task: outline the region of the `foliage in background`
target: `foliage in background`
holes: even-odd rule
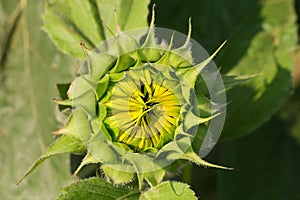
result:
[[[45,33],[40,30],[42,23],[40,16],[44,9],[44,2],[23,1],[0,1],[0,41],[1,45],[0,54],[0,107],[0,168],[1,172],[0,181],[0,197],[4,199],[52,199],[57,195],[59,188],[66,184],[71,178],[68,172],[69,164],[66,157],[61,157],[47,162],[28,179],[16,189],[15,184],[27,167],[44,151],[46,147],[53,139],[50,132],[57,129],[55,107],[50,99],[57,96],[55,83],[64,81],[69,82],[72,77],[70,71],[79,65],[66,56],[59,53],[47,37]],[[224,39],[228,39],[228,45],[217,59],[217,64],[222,67],[223,73],[246,74],[262,74],[249,83],[230,91],[228,97],[230,102],[228,110],[228,119],[225,127],[224,138],[234,138],[246,134],[267,120],[291,93],[291,79],[290,74],[293,64],[292,57],[296,42],[296,31],[294,5],[293,0],[273,1],[245,1],[223,0],[211,1],[207,0],[199,1],[187,0],[184,4],[179,0],[171,2],[163,0],[157,2],[157,26],[169,28],[186,33],[188,17],[193,16],[193,37],[211,53]],[[282,111],[282,118],[286,120],[272,120],[255,134],[224,144],[213,152],[209,159],[218,160],[213,156],[220,156],[224,163],[235,167],[235,171],[230,173],[201,171],[202,176],[198,177],[200,181],[192,180],[192,188],[196,188],[200,195],[219,194],[219,196],[212,196],[202,199],[248,199],[263,199],[271,194],[272,189],[277,192],[273,199],[296,199],[300,197],[299,193],[296,188],[296,178],[300,175],[295,171],[300,168],[296,158],[299,147],[290,137],[290,128],[275,127],[274,124],[279,124],[285,127],[296,127],[299,118],[294,106],[299,104],[299,97],[289,109],[295,112],[291,118],[286,109]],[[78,41],[71,42],[76,48],[81,51]],[[295,128],[292,135],[299,138],[299,131]],[[295,183],[285,188],[287,182]],[[197,168],[193,174],[199,174]],[[259,179],[259,185],[255,187]]]
[[[0,128],[1,132],[0,139],[0,169],[1,173],[0,178],[0,198],[9,200],[18,199],[53,199],[58,193],[60,187],[68,183],[71,179],[69,171],[69,163],[67,155],[50,161],[43,166],[22,185],[17,188],[16,183],[25,170],[46,148],[49,142],[53,141],[53,137],[50,133],[57,128],[57,123],[55,117],[56,109],[51,99],[57,95],[55,84],[72,78],[72,67],[74,62],[56,49],[45,33],[41,31],[42,19],[39,17],[44,9],[44,2],[20,1],[0,1],[0,21],[1,63],[0,72],[1,76],[0,91]]]
[[[180,0],[176,0],[170,5],[167,0],[157,1],[158,6],[157,10],[157,26],[171,28],[182,32],[186,29],[177,21],[183,21],[188,16],[192,16],[194,29],[192,34],[194,38],[210,52],[226,39],[229,41],[216,60],[216,64],[221,67],[221,72],[228,74],[259,74],[260,76],[249,81],[239,87],[232,89],[227,95],[229,103],[227,112],[226,123],[222,135],[223,139],[236,138],[242,136],[252,131],[266,121],[291,94],[291,72],[293,65],[293,53],[295,49],[297,41],[297,32],[295,8],[293,0],[277,1],[279,0],[255,1],[218,0],[214,1],[205,0],[201,1],[196,1],[188,0],[184,5]],[[178,16],[174,15],[173,10],[177,10]],[[169,9],[164,9],[168,6],[173,6]]]

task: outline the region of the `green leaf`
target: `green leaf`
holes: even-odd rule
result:
[[[117,29],[116,23],[114,17],[114,9],[116,12],[116,16],[118,24],[121,30],[127,30],[134,29],[142,27],[148,27],[147,20],[148,12],[148,6],[150,2],[149,0],[96,0],[100,14],[104,23],[108,28],[116,33]],[[108,30],[105,30],[107,38],[111,35]]]
[[[190,189],[189,185],[179,182],[165,181],[167,182],[163,182],[156,186],[143,193],[140,197],[140,200],[162,200],[160,199],[169,200],[190,200],[197,199],[194,192]]]
[[[78,181],[62,189],[62,193],[57,197],[57,200],[82,200],[86,199],[93,200],[106,200],[123,199],[134,200],[138,199],[139,195],[140,195],[138,190],[131,189],[122,187],[117,187],[114,185],[110,184],[103,180],[99,178],[89,178],[91,179],[87,179],[79,181]]]
[[[85,152],[85,148],[80,141],[71,137],[64,135],[63,135],[50,145],[46,152],[37,160],[36,160],[32,166],[23,176],[18,182],[17,185],[22,181],[30,174],[43,162],[50,157],[57,155],[69,153],[79,154],[83,154]]]
[[[295,14],[293,10],[293,0],[277,1],[268,0],[257,5],[260,10],[253,11],[249,18],[240,23],[240,29],[235,30],[235,35],[228,40],[232,42],[224,50],[224,54],[218,61],[223,67],[223,72],[239,75],[260,74],[261,75],[246,82],[240,86],[228,91],[227,98],[231,102],[228,106],[226,120],[222,136],[222,138],[233,138],[244,135],[252,131],[268,120],[284,101],[290,97],[291,93],[291,72],[293,64],[293,53],[297,40],[295,21]],[[241,46],[240,41],[245,41],[250,35],[251,41],[245,49],[244,55],[240,55],[239,62],[233,63],[237,61],[236,54],[240,50]],[[257,23],[261,23],[261,28],[257,30]],[[286,14],[279,14],[279,11]],[[257,18],[258,14],[262,18]]]
[[[85,43],[88,48],[93,49],[103,41],[108,38],[112,37],[110,30],[114,33],[116,33],[118,25],[121,30],[128,30],[147,26],[148,6],[149,0],[89,0],[78,0],[74,1],[62,0],[54,0],[48,2],[44,14],[44,29],[60,50],[77,58],[84,58],[85,55],[80,44],[81,41]],[[115,15],[117,19],[113,19]]]
[[[39,17],[43,9],[45,1],[34,2],[22,0],[0,1],[0,35],[1,53],[5,51],[6,59],[1,60],[0,69],[0,127],[2,134],[0,134],[0,169],[1,173],[0,180],[0,199],[12,200],[26,198],[52,200],[61,187],[71,181],[71,177],[69,171],[69,165],[68,156],[64,155],[51,159],[46,162],[18,187],[14,186],[23,174],[42,153],[46,151],[47,147],[53,140],[52,131],[57,129],[58,125],[56,115],[56,105],[50,100],[58,95],[55,85],[59,82],[70,82],[72,78],[71,73],[73,67],[65,67],[77,65],[75,63],[57,51],[45,33],[40,30],[41,25],[41,18]],[[11,29],[9,35],[10,40],[3,33]],[[19,15],[18,20],[11,20],[15,14]],[[20,12],[18,5],[22,7]]]
[[[224,84],[225,89],[228,90],[229,90],[242,84],[249,80],[252,80],[250,79],[255,78],[259,76],[260,75],[240,75],[242,76],[234,75],[222,75],[222,79]]]

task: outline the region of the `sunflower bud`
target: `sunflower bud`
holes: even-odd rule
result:
[[[209,123],[220,115],[224,104],[213,102],[210,88],[213,82],[220,81],[214,71],[204,70],[210,63],[214,56],[221,47],[211,56],[196,64],[192,54],[191,38],[191,22],[188,35],[182,41],[182,34],[177,38],[178,34],[166,29],[154,28],[154,11],[150,28],[126,32],[118,31],[114,37],[102,43],[92,51],[87,51],[87,58],[82,65],[77,77],[70,85],[67,93],[68,99],[54,101],[58,104],[70,107],[72,111],[64,128],[53,133],[63,135],[74,139],[79,145],[84,147],[86,154],[75,174],[85,165],[92,163],[100,163],[102,169],[108,180],[116,184],[131,182],[136,176],[141,190],[144,179],[152,186],[162,181],[168,166],[172,165],[174,161],[179,159],[191,161],[197,164],[210,167],[227,168],[208,163],[200,158],[197,152],[202,149],[207,153],[207,146],[210,150],[218,138],[218,134],[212,134],[217,129],[210,129]],[[198,74],[202,73],[210,75],[208,79]],[[218,88],[218,96],[222,95],[222,88]],[[160,33],[164,38],[155,36]],[[164,36],[169,36],[169,42]]]

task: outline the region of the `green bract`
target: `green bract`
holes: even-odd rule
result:
[[[162,41],[160,45],[156,40],[154,28],[154,13],[151,24],[148,30],[138,30],[139,34],[125,33],[119,30],[115,37],[102,43],[92,51],[85,49],[87,57],[74,81],[69,85],[59,86],[62,97],[67,90],[67,99],[54,100],[56,103],[72,110],[68,120],[64,127],[53,133],[62,135],[50,148],[49,152],[40,158],[28,172],[25,177],[42,161],[46,158],[61,153],[87,153],[75,174],[85,165],[92,163],[101,163],[101,168],[108,180],[116,184],[127,183],[137,177],[140,190],[145,179],[151,187],[161,182],[168,168],[176,159],[188,160],[200,165],[212,167],[225,168],[205,162],[197,154],[203,133],[203,127],[198,131],[199,124],[206,124],[220,113],[211,111],[209,98],[205,94],[196,96],[194,93],[195,83],[199,74],[212,59],[216,53],[199,64],[194,66],[190,44],[191,24],[188,36],[184,44],[178,48],[173,49],[173,35],[168,45]],[[139,36],[146,32],[145,37]],[[195,136],[197,141],[193,143]]]

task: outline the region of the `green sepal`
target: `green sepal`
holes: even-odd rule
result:
[[[105,118],[107,114],[107,110],[106,106],[102,103],[99,102],[98,105],[98,111],[99,109],[98,113],[98,117],[97,118],[99,122],[102,122]]]
[[[109,117],[106,117],[104,121],[102,122],[106,125],[107,129],[109,132],[113,141],[115,141],[118,135],[117,134],[119,133],[120,129],[118,125]],[[109,126],[109,127],[107,126],[108,124]]]
[[[174,51],[173,49],[172,52],[169,56],[170,67],[171,66],[177,68],[189,68],[193,66],[192,61],[185,60],[191,58],[187,58],[184,56],[191,56],[191,52],[189,50],[183,49],[177,49]],[[176,53],[174,52],[176,51]]]
[[[90,80],[89,81],[89,77],[87,74],[83,74],[80,72],[78,77],[76,77],[74,81],[71,84],[68,91],[68,99],[73,99],[77,98],[81,96],[85,93],[90,90],[94,91],[95,94],[96,92],[96,90],[95,89],[97,85],[96,83]]]
[[[157,160],[163,160],[161,159],[172,160],[177,160],[180,156],[180,155],[184,153],[178,145],[176,141],[171,141],[162,147],[157,154],[156,157]]]
[[[109,180],[110,181],[115,184],[125,184],[130,182],[133,181],[134,177],[135,177],[135,173],[133,173],[134,169],[133,169],[132,165],[124,164],[113,164],[111,165],[107,164],[103,164],[101,167],[105,175]]]
[[[104,140],[111,142],[112,142],[112,137],[109,132],[106,128],[104,124],[102,122],[101,125],[101,130],[99,134],[100,135],[102,135],[104,139],[105,136],[105,139]]]
[[[189,147],[185,153],[181,155],[180,159],[187,160],[188,160],[198,165],[200,165],[205,167],[220,168],[218,169],[232,170],[232,168],[225,167],[213,164],[210,163],[202,159],[193,151],[192,147],[190,147],[190,149]]]
[[[110,48],[108,49],[108,53],[117,57],[118,57],[117,61],[113,68],[109,71],[114,72],[120,72],[126,70],[130,67],[134,65],[135,65],[136,62],[135,53],[139,47],[139,46],[135,39],[129,36],[124,33],[120,33],[115,38],[114,37],[112,42],[108,42],[111,44],[109,44]]]
[[[193,64],[193,60],[192,56],[190,40],[191,36],[192,29],[191,18],[189,18],[189,26],[188,35],[184,44],[179,48],[172,50],[172,54],[170,56],[170,65],[177,68],[187,68],[192,66]]]
[[[130,67],[134,66],[137,61],[129,54],[126,54],[122,55],[118,58],[116,63],[115,65],[111,70],[111,72],[116,73],[121,72],[128,69]]]
[[[178,146],[181,150],[182,152],[186,152],[191,146],[193,138],[194,137],[189,134],[184,132],[181,133],[176,135],[176,142]]]
[[[185,119],[183,123],[184,123],[184,130],[188,131],[190,129],[200,124],[208,122],[212,119],[220,115],[222,113],[217,113],[212,115],[208,117],[200,117],[195,114],[194,113],[192,109],[190,109],[185,116]]]
[[[57,155],[69,153],[78,154],[83,154],[86,150],[82,142],[72,137],[65,135],[64,135],[60,137],[50,145],[44,154],[36,160],[32,166],[29,169],[17,183],[17,185],[19,184],[41,164],[42,162],[51,157]]]
[[[95,82],[102,78],[111,68],[112,67],[115,65],[117,58],[109,54],[104,53],[100,53],[92,52],[88,55],[88,60],[87,62],[89,70],[89,79]]]
[[[182,80],[185,82],[180,86],[182,87],[181,90],[182,92],[181,93],[184,98],[186,102],[190,103],[191,102],[191,98],[192,92],[190,86],[189,86],[185,84],[186,80]],[[188,105],[183,105],[186,106]]]
[[[116,37],[115,37],[112,45],[110,45],[110,50],[109,48],[108,52],[114,55],[119,56],[123,55],[125,53],[134,52],[132,51],[137,51],[139,48],[138,42],[132,37],[124,33],[125,32],[121,32],[119,33],[118,33]],[[113,43],[115,42],[116,44]]]
[[[86,111],[86,112],[89,116],[91,118],[95,115],[96,107],[96,99],[94,91],[90,90],[87,91],[80,96],[76,97],[72,99],[62,100],[52,100],[56,103],[60,105],[73,106],[71,107],[77,108],[81,108]]]
[[[137,153],[128,153],[122,156],[127,160],[134,166],[134,168],[137,175],[139,188],[140,191],[142,189],[143,181],[145,177],[145,174],[149,172],[150,173],[154,171],[161,170],[161,168],[157,163],[153,162],[153,158],[152,158],[148,155]],[[157,183],[161,177],[158,175],[155,176],[148,174],[148,178],[155,183],[154,179],[156,178]]]
[[[96,136],[89,144],[87,148],[89,153],[100,163],[109,164],[116,163],[114,162],[118,159],[116,154],[114,150],[112,148],[107,142],[100,139],[96,139],[98,138]]]
[[[118,82],[124,77],[124,73],[109,73],[110,82]]]
[[[136,40],[130,36],[122,32],[120,32],[113,38],[108,40],[107,42],[109,47],[107,51],[110,55],[112,55],[116,57],[119,57],[130,52],[135,51],[139,48],[139,46]]]
[[[213,59],[216,55],[221,49],[224,45],[225,45],[226,41],[225,42],[221,44],[219,48],[210,56],[200,63],[195,66],[193,66],[190,68],[180,70],[179,72],[188,82],[191,87],[194,88],[197,78],[201,72]]]
[[[107,130],[105,126],[102,122],[95,118],[91,120],[91,126],[93,130],[94,134],[95,133],[91,139],[92,140],[100,140],[107,141],[111,142],[112,140],[111,136]]]
[[[62,134],[67,135],[76,139],[80,141],[84,144],[90,139],[92,132],[89,120],[88,121],[88,117],[85,112],[81,109],[75,109],[77,110],[73,110],[65,126],[61,129],[53,133],[56,134]]]
[[[96,95],[97,101],[102,97],[106,90],[108,86],[109,82],[109,77],[110,76],[106,75],[104,77],[97,82]]]
[[[160,59],[161,55],[160,51],[157,47],[157,42],[156,42],[154,26],[155,16],[154,7],[152,10],[152,16],[150,26],[145,40],[139,51],[140,56],[142,61],[149,62],[154,62]]]
[[[115,151],[120,155],[121,155],[122,158],[125,158],[123,157],[126,153],[130,152],[133,152],[133,150],[126,144],[118,142],[114,142],[113,145]]]
[[[173,43],[174,35],[174,33],[171,37],[169,46],[168,47],[164,52],[160,59],[155,63],[158,64],[162,64],[162,65],[170,67],[171,66],[170,61],[171,50]]]
[[[171,181],[165,181],[156,186],[151,188],[147,191],[141,194],[139,200],[162,200],[160,199],[167,200],[197,200],[197,197],[195,196],[195,192],[190,189],[190,186],[184,183]]]

